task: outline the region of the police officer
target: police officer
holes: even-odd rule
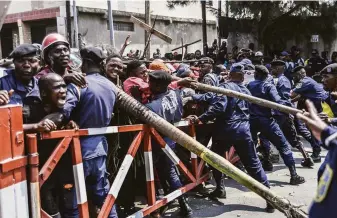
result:
[[[274,83],[278,92],[278,93],[281,98],[285,103],[288,106],[293,107],[293,104],[291,102],[290,96],[291,86],[290,82],[286,77],[284,74],[285,70],[285,62],[284,62],[280,60],[274,60],[271,64],[271,72],[274,77]],[[274,113],[274,117],[284,134],[286,138],[290,143],[293,147],[299,148],[302,144],[297,135],[297,132],[294,123],[293,116],[288,114],[283,113],[275,109]]]
[[[323,88],[322,84],[317,83],[316,81],[311,78],[306,76],[306,72],[303,66],[298,66],[293,70],[292,75],[296,87],[292,90],[291,94],[292,102],[298,101],[298,109],[305,109],[305,106],[303,104],[304,100],[308,99],[308,100],[312,101],[316,108],[319,114],[323,111],[322,102],[326,100],[328,96],[327,92]],[[313,150],[312,158],[314,162],[321,162],[320,152],[321,152],[320,144],[310,133],[303,124],[299,121],[295,121],[296,126],[297,124],[298,133],[303,136],[306,140],[310,141],[312,146]]]
[[[61,111],[66,101],[66,85],[63,79],[59,75],[52,73],[41,77],[38,84],[41,98],[32,96],[26,97],[35,99],[23,104],[23,128],[26,133],[33,132],[48,132],[57,129],[57,122],[50,115]],[[69,149],[62,157],[48,179],[41,188],[40,192],[42,209],[48,213],[52,218],[73,218],[79,216],[79,212],[77,207],[75,187],[73,178],[71,154]],[[59,141],[59,140],[38,140],[38,148],[40,167],[41,168],[49,158]],[[70,122],[67,126],[67,128],[78,128],[74,122]]]
[[[47,66],[40,72],[35,76],[38,78],[50,72],[56,73],[63,77],[66,83],[73,83],[78,86],[84,88],[86,85],[85,75],[81,74],[83,73],[73,71],[70,67],[70,47],[69,43],[65,38],[65,37],[57,33],[51,33],[45,37],[42,43],[41,50],[41,56],[43,60]]]
[[[200,121],[203,123],[214,120],[214,129],[212,133],[212,138],[213,142],[212,146],[212,150],[216,153],[222,156],[227,149],[233,145],[249,175],[266,186],[270,186],[265,173],[257,156],[254,143],[251,136],[249,118],[249,103],[240,99],[224,96],[220,96],[208,93],[209,99],[211,105],[205,113],[198,117],[188,117],[193,120],[194,118],[196,122]],[[247,88],[243,85],[244,77],[243,67],[240,65],[233,65],[230,71],[228,83],[222,83],[220,87],[231,90],[250,95],[250,93]],[[213,175],[216,182],[216,189],[211,194],[212,197],[225,198],[226,196],[224,180],[223,174],[214,168]],[[267,203],[267,212],[273,212],[273,208]]]
[[[179,91],[168,90],[168,86],[171,82],[172,78],[167,72],[163,71],[155,71],[149,74],[149,85],[151,92],[153,95],[152,101],[145,106],[161,117],[172,124],[181,120],[183,113],[183,106],[182,99],[180,95]],[[161,182],[168,181],[171,189],[175,190],[182,187],[182,184],[177,174],[175,166],[173,162],[162,152],[161,147],[157,143],[153,143],[153,150],[155,158],[155,165],[158,170],[157,171],[159,177]],[[192,215],[192,211],[187,202],[184,196],[179,197],[180,213],[182,216],[189,217]],[[176,143],[167,137],[163,137],[167,145],[174,149]]]
[[[80,53],[83,60],[82,70],[86,75],[87,87],[80,89],[72,83],[68,85],[67,98],[63,113],[66,119],[72,119],[78,124],[80,128],[96,128],[105,127],[109,125],[113,112],[116,97],[117,89],[113,83],[100,74],[101,64],[105,57],[101,49],[92,47],[88,47],[81,50]],[[108,193],[110,185],[109,186],[108,175],[106,169],[106,160],[108,149],[108,144],[105,135],[97,135],[93,136],[81,137],[81,148],[83,160],[84,174],[86,181],[86,186],[93,195],[93,203],[97,208],[101,208]],[[110,212],[109,217],[117,217],[115,205]]]
[[[327,66],[321,71],[321,73],[323,86],[325,90],[329,92],[329,96],[325,101],[330,107],[333,117],[330,117],[326,114],[319,114],[321,119],[322,119],[326,122],[335,126],[337,125],[337,106],[336,102],[337,98],[336,97],[333,93],[337,91],[337,64],[331,64]]]
[[[305,182],[305,179],[296,173],[295,162],[291,151],[290,146],[279,126],[275,120],[272,116],[272,110],[268,108],[252,104],[250,110],[251,118],[250,116],[251,130],[253,135],[257,135],[257,132],[261,132],[279,151],[282,158],[287,167],[289,168],[291,177],[290,184],[297,185]],[[271,83],[266,81],[269,73],[266,67],[258,64],[255,68],[255,81],[250,82],[247,87],[253,96],[275,102],[277,103],[286,105],[288,102],[283,101],[279,95],[277,91],[275,86]],[[270,154],[270,150],[266,152]]]
[[[337,133],[337,129],[329,126],[322,121],[318,116],[315,107],[311,102],[307,101],[306,103],[310,116],[305,116],[301,114],[298,114],[297,117],[306,123],[309,127],[315,136],[317,140],[324,142],[324,147],[328,149],[328,153],[324,162],[321,166],[318,172],[318,185],[316,195],[313,200],[312,204],[309,210],[309,217],[312,218],[332,218],[336,217],[335,210],[336,212],[337,190],[337,179],[336,175],[337,165],[337,142],[336,137]]]
[[[202,83],[213,86],[218,86],[219,84],[218,76],[214,73],[213,72],[213,65],[214,61],[210,58],[206,57],[199,59],[200,75],[200,79]]]
[[[11,58],[13,58],[13,62],[15,66],[15,69],[11,70],[8,75],[0,79],[0,105],[8,104],[21,104],[25,103],[26,97],[29,96],[34,96],[39,97],[39,91],[37,83],[37,79],[34,78],[34,76],[38,71],[40,67],[40,54],[38,49],[34,46],[30,44],[22,44],[15,49],[10,55]]]
[[[321,57],[320,57],[318,52],[317,49],[313,49],[311,53],[311,57],[308,59],[307,64],[307,74],[309,77],[313,77],[313,76],[321,71],[328,63]]]

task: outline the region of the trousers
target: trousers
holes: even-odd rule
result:
[[[260,117],[255,117],[250,119],[251,129],[252,135],[257,135],[258,131],[277,148],[284,162],[287,167],[295,166],[295,162],[291,151],[289,142],[288,142],[279,126],[275,120],[274,118]]]
[[[296,147],[299,143],[300,144],[299,138],[296,130],[293,117],[292,117],[289,115],[276,115],[278,116],[274,116],[274,117],[283,133],[287,140],[290,144],[292,147]]]
[[[87,192],[91,194],[92,196],[92,201],[95,206],[99,208],[101,208],[108,194],[110,186],[108,178],[108,174],[106,168],[106,156],[100,156],[95,158],[87,160],[83,160],[83,164],[85,180],[86,184]],[[116,210],[115,205],[114,205],[111,210],[108,217],[111,218],[118,218]]]
[[[154,143],[153,147],[154,161],[154,166],[156,167],[156,171],[158,175],[159,179],[162,184],[166,182],[168,182],[172,191],[182,187],[182,184],[179,177],[177,173],[177,170],[175,165],[167,155],[160,149],[160,145]],[[170,144],[170,147],[173,148],[175,147],[175,142],[174,144]]]
[[[270,185],[264,170],[263,169],[260,161],[257,155],[255,146],[250,133],[249,129],[249,125],[245,124],[241,131],[237,129],[233,131],[228,128],[228,132],[223,133],[228,137],[224,140],[214,140],[212,146],[212,150],[219,155],[223,156],[226,150],[230,149],[230,146],[234,146],[235,149],[241,161],[248,173],[252,177],[267,187],[271,186]],[[224,183],[223,174],[219,171],[213,168],[213,175],[217,185],[217,189],[224,190],[225,186]],[[238,125],[239,129],[241,125]]]
[[[321,150],[321,142],[316,139],[308,129],[305,124],[301,121],[299,119],[295,118],[294,121],[295,127],[299,135],[300,135],[307,140],[310,144],[314,151],[320,152]]]

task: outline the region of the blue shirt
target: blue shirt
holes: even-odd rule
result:
[[[73,84],[69,84],[67,87],[67,95],[66,102],[63,113],[67,119],[75,121],[79,126],[81,128],[94,128],[107,127],[111,120],[117,93],[117,89],[113,83],[98,73],[87,73],[86,80],[89,85],[85,88],[79,89]],[[81,140],[82,156],[86,160],[101,156],[106,156],[108,148],[107,141],[104,135],[98,135],[92,136],[81,137],[80,142]]]
[[[30,96],[39,98],[40,96],[38,85],[38,81],[37,79],[33,77],[30,83],[27,85],[22,84],[20,81],[15,78],[15,74],[13,69],[8,75],[1,78],[0,79],[0,90],[3,90],[10,91],[12,88],[14,91],[13,95],[10,98],[9,104],[18,104],[22,105],[30,98],[26,98]]]
[[[183,113],[183,105],[181,96],[178,90],[170,90],[166,92],[158,95],[155,95],[150,103],[146,104],[146,108],[147,107],[152,111],[164,119],[168,122],[172,124],[181,120]],[[163,138],[168,145],[172,147],[174,146],[175,142],[167,137]]]
[[[274,78],[274,83],[278,92],[278,93],[281,98],[286,104],[286,105],[291,107],[293,106],[291,102],[290,94],[291,88],[291,83],[283,73],[276,78]],[[285,114],[277,110],[274,110],[274,114],[277,115],[283,115]]]
[[[146,105],[148,108],[161,117],[172,124],[181,120],[183,111],[182,99],[181,98],[179,91],[170,90],[166,92],[155,96],[154,96],[151,102]]]
[[[245,138],[246,136],[250,138],[249,113],[249,103],[243,100],[236,98],[229,97],[222,95],[211,94],[207,94],[207,97],[202,99],[211,104],[207,111],[200,116],[199,120],[204,123],[211,121],[215,119],[214,124],[213,139],[218,140],[225,139],[225,137],[230,137],[232,136]],[[228,89],[249,95],[251,94],[243,84],[234,82],[228,82],[226,83],[222,83],[219,87],[226,89]]]
[[[312,203],[311,207],[309,211],[309,218],[335,218],[336,216],[337,189],[337,179],[336,175],[337,171],[337,139],[333,139],[329,144],[324,146],[328,149],[328,153],[324,162],[321,166],[318,173],[318,181],[319,179],[316,195]],[[331,135],[337,132],[336,128],[328,127],[322,131],[321,136],[323,143]]]
[[[219,87],[219,80],[217,75],[213,73],[209,73],[205,75],[202,80],[202,83],[213,86],[217,87],[218,85]]]
[[[323,89],[323,85],[316,82],[316,81],[309,77],[304,77],[295,87],[292,91],[300,95],[305,99],[308,99],[313,102],[319,114],[322,110],[321,102],[322,102],[328,97],[328,93]]]
[[[257,80],[250,82],[247,86],[248,90],[250,91],[253,96],[267,100],[281,104],[285,105],[288,103],[283,101],[278,93],[276,88],[275,85],[270,82],[266,80]],[[251,104],[250,109],[250,113],[252,118],[262,117],[266,117],[268,118],[272,117],[273,114],[271,109],[269,108],[260,106],[255,104]]]

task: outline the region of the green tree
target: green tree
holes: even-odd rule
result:
[[[328,1],[324,2],[316,1],[226,1],[229,5],[229,16],[238,19],[247,19],[251,20],[253,27],[253,32],[257,37],[260,49],[264,49],[267,53],[276,41],[284,41],[292,37],[305,36],[313,32],[321,35],[326,40],[332,40],[335,36],[334,26],[336,18],[337,6],[336,2]],[[186,6],[200,2],[197,0],[189,0],[175,1],[167,0],[167,6],[172,9],[176,6]],[[208,10],[218,16],[217,9],[210,6],[208,6]],[[222,0],[222,4],[226,3]]]

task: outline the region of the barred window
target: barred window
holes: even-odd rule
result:
[[[130,22],[116,21],[114,21],[113,24],[114,30],[117,31],[126,31],[133,32],[134,30],[134,23]],[[109,21],[107,21],[108,25],[108,31],[109,29]]]

